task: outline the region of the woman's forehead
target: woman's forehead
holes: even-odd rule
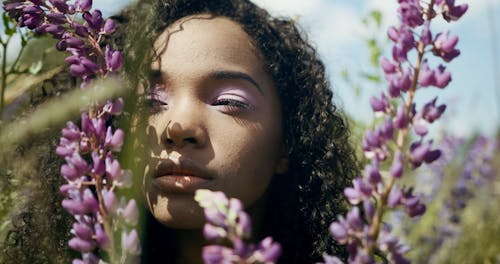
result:
[[[264,86],[272,85],[271,77],[267,73],[259,51],[255,47],[252,39],[239,24],[226,17],[215,17],[204,14],[183,18],[170,26],[155,40],[155,55],[152,64],[152,69],[161,73],[164,78],[175,82],[175,78],[181,81],[198,79],[210,75],[215,71],[243,73],[256,79]]]
[[[157,57],[175,60],[179,59],[188,60],[210,60],[215,63],[219,62],[236,63],[262,64],[258,50],[254,46],[252,38],[245,32],[239,24],[225,17],[215,17],[208,14],[201,14],[183,18],[170,25],[157,39],[154,46]],[[155,61],[155,65],[161,62]]]

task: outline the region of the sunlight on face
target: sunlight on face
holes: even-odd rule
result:
[[[148,147],[150,154],[147,163],[144,181],[146,200],[155,218],[168,226],[178,228],[201,228],[205,217],[193,197],[196,189],[203,188],[222,191],[229,196],[240,198],[246,207],[254,204],[264,193],[273,175],[281,172],[277,165],[282,153],[282,119],[278,94],[251,39],[238,24],[226,18],[198,15],[182,19],[166,29],[155,42],[156,59],[152,63],[153,74],[152,80],[154,88],[147,94],[153,110],[148,122]]]

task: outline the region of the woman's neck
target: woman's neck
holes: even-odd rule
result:
[[[203,246],[205,246],[207,243],[203,236],[202,231],[198,229],[192,230],[177,230],[178,239],[179,247],[178,257],[179,263],[186,264],[201,264],[203,263],[201,255]]]

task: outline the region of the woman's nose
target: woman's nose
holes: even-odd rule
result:
[[[164,142],[168,148],[182,148],[186,146],[192,146],[198,148],[203,147],[207,140],[207,134],[203,123],[204,121],[201,111],[194,107],[180,105],[177,107],[172,107],[168,110],[169,114],[169,120],[164,134],[165,138]]]

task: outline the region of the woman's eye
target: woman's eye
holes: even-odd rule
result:
[[[253,110],[254,108],[251,104],[238,100],[226,98],[220,98],[222,99],[218,99],[212,104],[215,106],[219,106],[224,107],[223,111],[226,112],[230,112],[240,110]]]
[[[163,98],[164,96],[154,93],[152,93],[147,96],[146,97],[146,101],[147,105],[151,110],[153,112],[158,112],[162,110],[167,110],[168,108],[168,103],[166,98]]]

